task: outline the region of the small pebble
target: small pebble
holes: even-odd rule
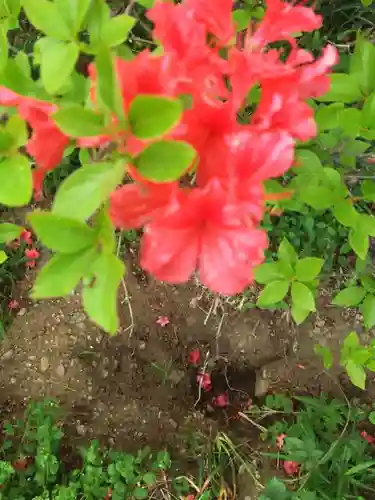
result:
[[[63,364],[61,362],[56,369],[56,372],[58,376],[62,378],[63,376],[64,378],[65,372],[65,368]]]
[[[14,350],[12,349],[10,349],[3,354],[0,359],[2,361],[8,361],[13,358],[14,352]]]
[[[44,373],[48,370],[49,366],[49,362],[48,358],[44,356],[44,357],[41,358],[40,363],[40,370],[43,374]]]

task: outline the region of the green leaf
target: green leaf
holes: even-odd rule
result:
[[[313,294],[309,288],[305,284],[298,282],[293,282],[291,290],[292,303],[297,307],[303,310],[308,311],[316,311],[315,304],[315,300]]]
[[[159,137],[165,134],[173,128],[179,121],[182,115],[183,107],[180,100],[166,97],[147,95],[138,95],[131,103],[128,116],[131,129],[134,135],[141,139],[150,139]]]
[[[47,35],[58,40],[69,40],[72,38],[72,34],[69,28],[61,17],[57,6],[47,0],[23,0],[22,5],[28,18],[33,26]]]
[[[364,231],[357,227],[351,229],[349,233],[349,243],[351,247],[358,256],[363,260],[366,258],[369,246],[369,240],[368,235]]]
[[[0,226],[0,243],[7,243],[19,237],[23,229],[20,227],[14,224],[8,223],[1,223]]]
[[[331,84],[329,91],[317,100],[324,102],[335,102],[350,103],[361,100],[362,96],[359,84],[357,79],[355,76],[351,75],[336,73],[330,75]]]
[[[333,214],[340,223],[346,227],[355,227],[358,219],[358,214],[352,204],[349,200],[341,200],[336,203],[333,208]]]
[[[99,102],[105,107],[119,116],[123,118],[123,109],[122,104],[120,101],[120,95],[116,75],[114,69],[112,56],[110,50],[107,48],[101,48],[96,55],[95,64],[97,75],[97,90]]]
[[[291,314],[293,319],[297,325],[299,325],[303,323],[310,313],[311,311],[304,308],[300,307],[294,303],[292,303],[291,310]]]
[[[133,492],[134,499],[135,498],[141,500],[149,497],[149,493],[147,488],[137,487],[136,487]]]
[[[83,290],[83,301],[84,307],[89,317],[106,331],[114,335],[119,327],[119,322],[117,312],[117,291],[125,270],[124,264],[113,254],[101,254],[92,266],[94,274],[94,281],[92,285],[86,285]]]
[[[375,81],[374,77],[375,73],[375,48],[371,41],[366,40],[362,34],[358,32],[354,53],[350,58],[350,73],[357,78],[360,87],[364,94],[370,94],[375,88]]]
[[[288,496],[286,487],[281,479],[273,478],[267,484],[259,500],[287,500]]]
[[[364,319],[364,323],[367,329],[368,329],[372,328],[375,324],[375,296],[371,294],[368,294],[365,298],[363,302],[360,307],[360,310],[362,314]]]
[[[68,25],[72,33],[76,34],[79,32],[85,18],[89,10],[92,6],[92,0],[54,0],[54,2],[58,8],[59,12],[67,25]]]
[[[366,128],[373,129],[375,128],[375,92],[374,92],[367,97],[362,109],[362,126]]]
[[[150,8],[154,6],[155,0],[137,0],[137,3],[145,8],[149,9]]]
[[[106,46],[113,47],[119,45],[125,41],[128,37],[129,33],[136,23],[136,19],[126,14],[113,17],[107,21],[103,27],[102,32],[102,39]]]
[[[288,291],[290,284],[288,281],[272,281],[271,283],[267,284],[260,294],[257,301],[257,306],[262,307],[271,305],[280,302],[286,295]]]
[[[352,286],[347,288],[346,288],[338,293],[335,297],[332,302],[334,305],[348,307],[352,306],[356,306],[360,304],[364,298],[366,294],[366,290],[364,288],[356,286]]]
[[[339,124],[339,115],[340,111],[344,109],[344,103],[332,103],[334,104],[320,106],[316,114],[315,118],[318,125],[320,131],[330,130],[338,128]]]
[[[19,155],[4,158],[0,163],[0,203],[6,205],[14,207],[23,206],[29,203],[32,195],[32,176],[31,167],[29,161],[25,156]]]
[[[8,32],[9,24],[7,20],[3,20],[5,21],[0,22],[0,71],[3,71],[7,63],[8,59],[8,38],[7,36]]]
[[[150,144],[136,159],[135,164],[140,174],[147,179],[158,182],[167,182],[175,180],[182,176],[191,166],[196,156],[196,152],[190,144],[182,141],[163,140]]]
[[[143,475],[143,481],[146,485],[151,486],[155,484],[156,482],[156,477],[154,473],[147,473]]]
[[[266,284],[279,279],[282,277],[279,268],[277,261],[272,263],[265,263],[258,266],[255,270],[255,280],[260,284]]]
[[[28,219],[39,239],[49,248],[54,251],[64,253],[75,253],[79,251],[95,245],[96,239],[96,234],[94,230],[82,222],[69,218],[60,216],[50,212],[36,211],[28,215]]]
[[[375,279],[369,276],[365,276],[361,277],[361,283],[364,288],[367,292],[375,293]]]
[[[103,117],[95,112],[77,105],[69,105],[61,109],[53,114],[52,117],[59,128],[67,135],[74,138],[102,135],[104,132],[104,122]]]
[[[281,261],[285,261],[291,264],[295,264],[297,261],[297,254],[294,248],[285,237],[283,239],[280,245],[277,253],[278,257]]]
[[[297,149],[295,157],[296,171],[297,175],[301,170],[310,170],[314,172],[322,168],[321,161],[317,154],[307,149]]]
[[[7,123],[5,127],[6,132],[12,137],[13,141],[13,147],[18,148],[24,145],[28,140],[28,131],[26,123],[22,118],[17,115],[14,115],[9,118]]]
[[[125,173],[124,164],[123,160],[116,163],[95,163],[83,166],[75,171],[67,178],[63,182],[60,186],[54,200],[52,209],[53,213],[64,216],[83,221],[89,217],[99,208],[101,204],[107,200],[110,194],[121,182]]]
[[[371,424],[375,425],[375,411],[371,411],[368,417],[368,418]]]
[[[351,468],[345,472],[345,475],[348,476],[354,475],[364,471],[367,470],[375,465],[375,460],[373,460],[369,461],[363,462]]]
[[[356,386],[363,390],[365,389],[366,377],[366,373],[362,365],[356,363],[350,359],[347,362],[345,367],[348,375],[352,383]]]
[[[361,187],[363,196],[367,202],[368,201],[375,202],[375,182],[372,180],[365,180],[361,182]],[[375,115],[374,117],[374,124],[375,122]]]
[[[242,31],[246,29],[252,19],[251,12],[251,10],[247,9],[237,9],[232,12],[232,16],[236,31]]]
[[[40,58],[41,68],[40,66],[42,84],[48,93],[53,95],[58,93],[58,92],[67,82],[74,69],[79,56],[79,47],[73,42],[61,42],[50,39],[49,38],[48,43],[43,43],[41,51]]]
[[[339,117],[339,126],[345,135],[354,139],[360,132],[362,120],[362,116],[361,111],[355,108],[345,108],[340,112]]]
[[[324,367],[327,370],[331,368],[333,364],[333,356],[331,350],[328,348],[317,344],[314,346],[314,350],[315,354],[316,354],[322,358]]]
[[[89,248],[76,253],[54,255],[38,274],[32,292],[32,298],[36,299],[60,297],[68,295],[74,290],[81,279],[87,275],[97,255],[97,250],[93,248]]]
[[[106,203],[98,212],[95,217],[95,222],[94,227],[97,234],[98,243],[100,246],[102,253],[114,253],[116,248],[116,240],[115,229],[111,220],[109,212],[108,203]]]
[[[365,234],[372,236],[375,236],[375,217],[371,215],[365,214],[359,214],[358,220],[357,223],[357,228]]]
[[[0,264],[3,264],[8,258],[6,253],[2,250],[0,250]],[[0,321],[0,325],[1,327],[1,323]]]
[[[296,268],[296,279],[303,282],[309,282],[313,280],[317,277],[321,270],[324,263],[323,259],[312,257],[307,257],[297,261]]]

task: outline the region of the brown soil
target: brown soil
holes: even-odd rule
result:
[[[148,280],[130,263],[126,283],[134,325],[131,320],[129,304],[123,289],[119,306],[122,322],[121,330],[117,336],[109,337],[92,324],[81,309],[79,293],[65,299],[33,303],[27,300],[30,281],[23,283],[23,305],[1,347],[0,368],[1,377],[0,404],[11,404],[11,410],[22,407],[28,400],[51,396],[58,398],[67,413],[66,421],[72,437],[79,439],[100,438],[104,444],[133,450],[145,443],[177,450],[184,446],[183,434],[187,427],[207,433],[212,432],[219,426],[225,430],[231,426],[231,409],[254,398],[254,366],[263,366],[270,386],[269,391],[294,390],[314,392],[338,390],[336,379],[326,375],[313,351],[314,343],[329,345],[336,353],[343,336],[354,328],[360,331],[360,319],[349,311],[344,318],[338,309],[326,306],[327,297],[321,297],[321,308],[301,328],[296,328],[287,315],[255,310],[240,313],[223,299],[215,299],[193,281],[186,286],[172,287]],[[222,367],[216,374],[218,386],[225,380],[227,387],[216,387],[218,391],[229,390],[231,405],[229,411],[212,412],[210,400],[197,401],[198,393],[192,370],[187,364],[188,353],[195,347],[200,348],[204,358],[217,360]],[[171,322],[164,327],[157,324],[158,316],[167,316]],[[374,380],[369,379],[369,391],[374,395]],[[368,334],[362,333],[362,338],[368,341]]]

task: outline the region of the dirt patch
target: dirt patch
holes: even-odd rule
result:
[[[134,326],[124,292],[119,305],[122,321],[121,331],[114,337],[109,337],[89,321],[81,308],[79,294],[60,300],[31,303],[26,299],[2,346],[0,403],[20,407],[30,399],[52,396],[59,399],[68,415],[66,421],[72,436],[78,439],[98,438],[111,446],[133,450],[146,443],[178,450],[184,446],[182,435],[186,426],[209,433],[214,432],[218,425],[231,427],[231,409],[254,398],[255,385],[254,368],[262,368],[272,391],[295,389],[318,393],[335,387],[335,381],[322,372],[321,363],[313,353],[313,345],[318,342],[330,346],[336,353],[341,338],[353,328],[360,329],[360,323],[354,314],[343,318],[338,310],[326,307],[300,328],[296,328],[286,315],[254,310],[239,314],[223,301],[217,301],[193,282],[186,286],[174,287],[147,280],[133,267],[134,271],[127,274],[126,285]],[[216,371],[213,375],[215,393],[204,395],[197,401],[196,373],[187,366],[188,353],[197,346],[206,357],[215,361]],[[219,418],[216,411],[208,411],[212,398],[225,391],[230,395],[229,410],[221,411]],[[157,323],[159,315],[168,317],[170,323],[163,327]],[[26,281],[23,293],[26,298],[31,283]],[[373,378],[368,386],[371,394],[375,394]]]

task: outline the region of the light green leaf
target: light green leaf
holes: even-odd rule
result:
[[[279,270],[278,262],[274,262],[272,263],[265,263],[258,266],[255,270],[255,280],[260,284],[266,284],[276,280],[280,279],[282,276]]]
[[[110,194],[121,182],[125,173],[124,163],[122,159],[116,163],[95,163],[83,166],[75,171],[67,178],[63,182],[60,186],[54,200],[52,211],[56,214],[83,221],[89,217],[99,208],[101,204],[107,200]],[[81,200],[85,200],[83,204]]]
[[[372,42],[368,41],[361,33],[358,33],[354,53],[350,58],[350,71],[351,75],[355,76],[363,93],[368,95],[370,93],[375,89],[375,81],[374,77],[375,73],[375,48]]]
[[[373,129],[375,128],[375,92],[373,92],[367,97],[362,109],[362,126],[366,128]]]
[[[143,150],[141,154],[136,157],[135,164],[140,174],[147,179],[158,182],[167,182],[176,180],[186,172],[191,167],[196,156],[196,152],[191,145],[182,141],[162,140],[157,142],[153,143]]]
[[[114,69],[112,56],[109,49],[103,47],[98,52],[96,56],[95,63],[97,74],[97,90],[99,103],[106,108],[115,113],[120,117],[123,117],[123,108],[116,75]]]
[[[280,302],[286,295],[288,291],[290,284],[288,281],[272,281],[271,283],[267,284],[260,294],[257,301],[257,306],[260,307],[268,306]]]
[[[347,362],[345,367],[348,375],[352,383],[356,386],[363,390],[365,389],[366,377],[366,373],[362,365],[356,363],[350,359]]]
[[[79,56],[79,47],[73,42],[61,42],[50,39],[48,39],[48,43],[43,44],[40,56],[41,58],[40,62],[41,64],[41,80],[44,87],[48,93],[53,95],[58,93],[58,92],[67,82],[74,69]]]
[[[349,200],[339,200],[334,206],[332,211],[334,216],[340,223],[346,227],[355,227],[358,219],[358,214],[353,205]]]
[[[277,253],[279,260],[288,262],[289,263],[293,265],[297,262],[297,254],[294,248],[285,237],[283,239],[280,245]]]
[[[4,251],[0,250],[0,264],[2,264],[8,259],[7,255]]]
[[[368,417],[368,418],[371,424],[375,425],[375,411],[371,411]]]
[[[313,280],[317,277],[321,270],[324,263],[323,259],[312,257],[307,257],[297,261],[296,268],[296,279],[303,282],[309,282]]]
[[[363,462],[351,468],[345,472],[345,475],[348,476],[354,475],[364,471],[367,470],[375,465],[375,460],[373,460],[369,461]]]
[[[296,171],[297,174],[302,171],[306,170],[310,170],[313,172],[322,168],[321,160],[314,152],[307,149],[297,149],[295,157]]]
[[[331,350],[328,348],[317,344],[314,346],[314,350],[315,354],[316,354],[322,358],[324,367],[327,370],[331,368],[333,364],[333,356]]]
[[[330,130],[338,128],[339,124],[339,115],[340,111],[344,109],[344,103],[334,103],[329,105],[321,105],[318,110],[315,117],[317,123],[320,131]]]
[[[308,311],[316,311],[315,304],[315,300],[313,294],[309,288],[305,284],[298,282],[293,282],[291,290],[292,303],[297,307],[303,310]]]
[[[46,212],[36,211],[28,215],[28,219],[39,239],[49,248],[54,251],[64,253],[75,253],[87,248],[95,245],[96,239],[96,234],[94,230],[82,222],[55,214],[51,212]]]
[[[72,292],[82,278],[89,274],[89,271],[97,255],[97,250],[94,248],[89,248],[76,253],[64,254],[58,254],[54,255],[38,274],[32,292],[32,298],[37,299],[59,297],[65,296]]]
[[[232,15],[233,21],[235,25],[236,31],[242,31],[246,29],[252,19],[252,14],[251,10],[247,9],[237,9],[232,12]]]
[[[308,310],[300,307],[294,303],[292,303],[291,310],[291,314],[293,319],[297,325],[299,325],[303,323],[310,313],[311,311]]]
[[[1,223],[0,226],[0,243],[7,243],[19,237],[23,229],[20,227],[14,224],[8,223]]]
[[[73,35],[60,15],[59,10],[53,3],[47,0],[23,0],[22,5],[30,21],[33,26],[47,35],[58,40],[70,40]]]
[[[119,322],[117,312],[117,291],[125,270],[124,264],[113,254],[103,254],[94,262],[92,267],[95,279],[92,285],[85,286],[83,292],[83,301],[84,307],[90,318],[105,330],[111,334],[115,334],[119,327]]]
[[[95,136],[102,135],[104,132],[104,120],[102,116],[88,109],[85,109],[78,105],[69,105],[61,109],[53,114],[52,117],[59,128],[67,135],[73,138]]]
[[[361,128],[362,118],[361,111],[355,108],[344,108],[339,114],[339,121],[338,125],[346,136],[353,138],[357,137],[360,132]]]
[[[165,134],[173,128],[179,121],[182,115],[183,107],[180,100],[166,97],[147,95],[138,95],[131,103],[128,116],[131,129],[134,135],[141,139],[150,139],[159,137]]]
[[[73,34],[77,34],[79,32],[85,18],[89,10],[92,6],[92,0],[53,0],[57,7],[61,16]]]
[[[358,221],[357,220],[358,229],[363,232],[363,233],[371,236],[375,236],[375,217],[371,215],[365,214],[359,214]]]
[[[95,217],[94,226],[95,230],[97,233],[97,237],[102,253],[114,253],[116,248],[116,240],[115,229],[110,217],[109,208],[107,202],[98,212]]]
[[[363,196],[367,202],[368,201],[375,202],[375,182],[372,180],[365,180],[361,182],[361,187]],[[374,117],[374,124],[375,122],[375,115]]]
[[[31,167],[29,161],[25,156],[20,155],[16,155],[7,158],[3,158],[0,162],[0,203],[6,205],[15,207],[27,205],[31,199],[32,193],[32,176]]]
[[[332,302],[334,305],[348,307],[352,306],[356,306],[360,304],[364,298],[366,294],[366,290],[364,288],[356,286],[352,286],[347,288],[346,288],[338,293],[335,297]]]
[[[358,256],[363,260],[366,258],[369,246],[369,242],[368,233],[363,232],[360,228],[352,228],[349,233],[349,243],[351,247]]]
[[[364,323],[367,329],[368,329],[372,328],[375,324],[375,296],[371,294],[368,294],[365,298],[363,302],[360,307],[360,310],[362,314],[364,319]]]
[[[8,20],[3,20],[0,24],[0,71],[3,71],[7,63],[8,59],[8,37],[7,37],[9,25]]]
[[[366,275],[361,277],[361,283],[364,288],[367,292],[375,293],[375,279],[370,276]],[[364,263],[365,265],[366,267],[366,263]]]
[[[350,103],[361,100],[362,96],[359,84],[357,79],[355,76],[351,75],[336,73],[330,75],[331,82],[330,89],[326,94],[318,99],[319,101],[326,102],[335,102]]]
[[[137,3],[142,6],[148,9],[154,6],[155,0],[137,0]]]
[[[106,46],[113,47],[119,45],[124,42],[127,38],[129,33],[136,23],[136,19],[126,14],[113,17],[104,24],[102,31],[102,39]]]
[[[13,141],[13,147],[17,148],[23,146],[28,140],[28,131],[26,123],[22,118],[17,115],[12,115],[8,120],[5,127],[6,132],[12,137]]]

